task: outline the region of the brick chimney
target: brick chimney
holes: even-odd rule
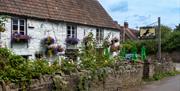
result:
[[[124,22],[124,27],[126,28],[130,27],[129,26],[128,22]]]

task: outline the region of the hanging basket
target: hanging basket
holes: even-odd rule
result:
[[[58,54],[58,52],[63,52],[65,50],[59,45],[55,46],[51,46],[47,47],[46,54],[46,55],[50,57]]]
[[[44,45],[47,45],[48,46],[55,43],[55,39],[50,36],[48,36],[48,37],[44,39]]]

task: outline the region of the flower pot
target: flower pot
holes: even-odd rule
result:
[[[31,37],[27,35],[24,35],[16,33],[17,34],[13,34],[12,37],[12,42],[20,43],[21,42],[28,42],[29,41]]]
[[[77,45],[79,41],[79,39],[75,38],[67,38],[66,41],[67,44],[73,45]]]

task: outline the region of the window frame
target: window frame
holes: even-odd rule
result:
[[[67,30],[66,34],[67,32],[66,37],[69,38],[67,37],[72,38],[77,38],[77,26],[75,25],[67,25],[66,29],[67,27]],[[69,27],[71,28],[68,28]]]
[[[99,43],[103,42],[104,36],[104,29],[100,28],[96,28],[96,39],[98,43]]]
[[[16,17],[12,17],[14,18],[11,18],[12,23],[11,21],[12,25],[11,23],[12,26],[12,30],[11,28],[12,31],[12,34],[16,33],[24,35],[27,35],[27,19],[20,18]],[[14,23],[15,18],[17,20],[17,24]],[[14,26],[18,27],[17,28],[17,30],[14,30]],[[23,27],[24,28],[22,32],[21,30],[21,27]],[[21,21],[23,21],[23,24],[21,25]]]

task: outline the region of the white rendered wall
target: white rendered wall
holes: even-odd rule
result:
[[[65,49],[66,45],[65,41],[66,37],[66,25],[68,24],[61,22],[55,22],[43,21],[32,19],[27,19],[27,33],[31,38],[28,44],[29,45],[28,49],[26,45],[13,45],[13,48],[11,48],[11,42],[10,44],[11,38],[11,19],[9,18],[5,25],[7,31],[1,33],[1,41],[3,46],[8,48],[12,50],[15,54],[22,55],[31,55],[30,57],[31,59],[35,59],[35,55],[34,57],[35,52],[40,51],[41,47],[40,44],[42,39],[47,38],[45,37],[50,36],[56,39],[56,43],[62,45]],[[94,34],[94,38],[96,34],[96,29],[95,27],[91,27],[87,26],[77,25],[77,38],[81,40],[77,46],[78,47],[82,46],[81,45],[82,39],[86,36],[87,36],[89,32],[92,32]],[[106,37],[111,31],[111,38],[118,37],[116,38],[120,38],[120,31],[116,30],[104,29],[104,37]],[[35,28],[29,28],[29,26],[33,27]]]

